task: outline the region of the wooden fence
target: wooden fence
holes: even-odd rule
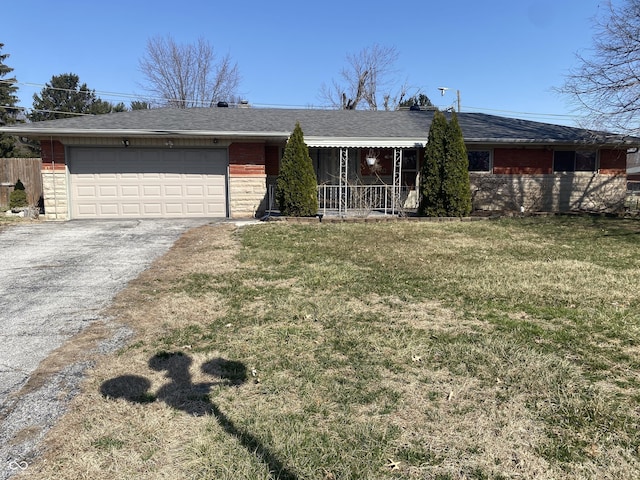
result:
[[[42,163],[40,158],[0,158],[0,209],[8,209],[10,193],[13,189],[13,186],[18,179],[24,184],[30,206],[35,206],[39,205],[43,196],[43,188],[41,172],[41,165]]]

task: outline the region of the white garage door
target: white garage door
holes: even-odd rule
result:
[[[133,149],[111,148],[83,148],[77,147],[70,150],[68,166],[70,171],[71,203],[71,218],[174,217],[226,217],[226,185],[227,155],[225,149]]]

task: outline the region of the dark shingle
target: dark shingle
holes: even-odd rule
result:
[[[77,133],[96,134],[102,131],[114,134],[141,131],[152,133],[178,133],[187,135],[192,132],[219,134],[230,134],[240,132],[263,135],[273,133],[288,135],[299,121],[305,136],[355,138],[413,138],[426,140],[433,115],[433,111],[384,111],[236,108],[199,108],[195,109],[151,109],[92,116],[85,116],[6,127],[1,130],[27,135],[60,134],[70,131]],[[619,143],[624,140],[630,144],[636,145],[640,142],[638,138],[623,139],[623,137],[571,127],[477,113],[459,113],[458,117],[465,141],[473,143],[563,143],[567,144],[596,143]]]

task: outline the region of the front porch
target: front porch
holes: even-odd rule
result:
[[[371,215],[388,215],[405,216],[416,211],[418,204],[417,190],[407,187],[401,187],[394,190],[393,185],[340,185],[322,184],[317,186],[318,204],[318,213],[324,216],[367,217]],[[266,215],[270,216],[279,213],[278,206],[275,200],[275,185],[270,184],[268,188],[268,197]]]
[[[419,200],[417,187],[421,144],[412,148],[366,147],[355,148],[347,147],[310,147],[309,152],[318,181],[317,194],[319,208],[318,213],[324,216],[365,217],[371,215],[395,215],[404,216],[417,210]],[[276,176],[271,176],[268,180],[266,215],[277,214],[278,208],[275,199],[275,184]]]

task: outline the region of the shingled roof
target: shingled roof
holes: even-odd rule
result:
[[[214,108],[170,109],[166,108],[77,117],[2,127],[0,131],[25,136],[43,138],[51,136],[190,136],[211,136],[223,138],[256,138],[279,141],[288,138],[296,122],[300,123],[308,146],[389,146],[406,147],[425,144],[434,111],[384,111],[242,108]],[[607,144],[640,145],[640,139],[571,127],[477,113],[458,113],[458,119],[466,142],[480,144],[504,143],[577,145],[582,144]]]

